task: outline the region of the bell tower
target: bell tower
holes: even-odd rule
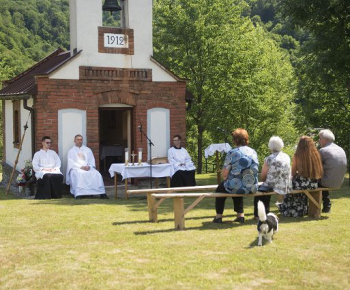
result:
[[[70,0],[70,33],[71,55],[75,54],[78,51],[82,50],[84,54],[92,55],[97,53],[108,54],[132,55],[136,58],[148,58],[153,55],[152,26],[152,0],[120,0],[120,11],[116,12],[121,14],[121,27],[106,27],[102,26],[102,4],[100,0]],[[109,5],[105,1],[105,5]]]
[[[153,0],[117,0],[74,0],[69,0],[70,8],[70,51],[71,57],[69,66],[63,66],[53,72],[49,78],[66,79],[80,79],[82,71],[92,68],[111,68],[121,70],[128,69],[150,70],[146,78],[155,81],[165,81],[176,82],[177,80],[175,76],[167,70],[153,58],[153,47],[152,18]],[[121,27],[111,27],[103,26],[102,16],[103,14],[103,6],[109,4],[113,10],[117,6],[118,11],[112,13],[120,13],[121,17]]]
[[[82,50],[86,53],[97,53],[98,37],[98,27],[102,25],[102,8],[101,1],[97,0],[70,0],[70,45],[71,55],[75,54],[78,51]]]

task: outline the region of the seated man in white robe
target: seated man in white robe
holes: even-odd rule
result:
[[[50,149],[52,142],[51,138],[48,136],[44,136],[42,139],[42,149],[35,153],[32,163],[36,178],[37,178],[37,190],[35,195],[35,199],[42,199],[61,198],[62,196],[63,175],[60,170],[61,162],[59,157],[56,152]]]
[[[70,185],[70,191],[76,199],[86,195],[99,195],[103,199],[108,199],[108,197],[105,193],[104,183],[101,175],[95,168],[95,159],[91,150],[91,149],[82,144],[83,142],[83,137],[80,135],[76,135],[74,139],[75,145],[68,152],[68,162],[66,176],[66,184]]]
[[[196,186],[195,175],[195,170],[196,168],[192,162],[191,158],[186,149],[181,146],[181,136],[176,134],[173,138],[174,146],[168,150],[168,159],[169,163],[173,165],[175,173],[171,179],[171,187]]]

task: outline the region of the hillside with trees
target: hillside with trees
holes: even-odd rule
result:
[[[69,9],[68,0],[56,1],[49,0],[31,1],[16,0],[16,1],[0,0],[0,62],[5,70],[1,69],[0,76],[1,80],[14,76],[32,65],[52,52],[58,47],[68,49],[69,45],[69,17],[68,19]]]

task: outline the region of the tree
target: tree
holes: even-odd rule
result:
[[[218,77],[225,79],[225,84],[215,95],[214,103],[215,107],[213,118],[215,124],[228,124],[227,130],[237,127],[246,128],[250,135],[252,146],[257,149],[258,153],[266,154],[266,145],[270,137],[277,134],[281,136],[288,143],[294,143],[296,136],[296,132],[293,126],[293,118],[292,113],[294,108],[293,99],[294,77],[292,68],[287,53],[281,50],[275,42],[268,37],[264,30],[258,27],[242,35],[240,45],[235,45],[230,51],[229,59],[231,59],[232,64],[223,71],[221,75],[217,74]]]
[[[5,58],[3,58],[0,56],[0,90],[2,87],[2,82],[8,79],[13,75],[12,72],[12,71],[9,65],[9,61]]]
[[[347,0],[310,0],[306,1],[300,0],[295,0],[291,1],[280,1],[280,9],[284,17],[292,23],[294,29],[302,28],[307,30],[310,34],[309,39],[303,42],[297,65],[297,71],[299,82],[297,98],[297,102],[301,105],[302,116],[301,120],[307,123],[310,127],[329,128],[333,130],[337,138],[337,142],[349,152],[350,105],[350,2]]]
[[[69,41],[68,0],[57,1],[43,0],[39,1],[9,0],[0,0],[0,57],[5,58],[15,74],[20,73],[52,52],[58,47],[69,48]]]
[[[293,71],[287,54],[282,52],[278,47],[260,27],[254,27],[249,18],[242,15],[248,7],[244,2],[228,0],[157,0],[154,6],[154,29],[155,57],[180,76],[189,79],[188,87],[195,97],[192,107],[187,116],[189,138],[196,146],[198,167],[197,171],[201,173],[203,159],[202,154],[204,146],[221,137],[215,127],[220,126],[229,131],[236,127],[243,127],[249,130],[253,140],[252,144],[261,152],[265,152],[267,140],[273,134],[282,133],[281,127],[286,128],[287,124],[292,124],[289,113],[291,108],[293,85]],[[289,126],[293,132],[289,132],[289,136],[295,136],[293,126]]]

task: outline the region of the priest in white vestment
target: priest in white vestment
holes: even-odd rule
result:
[[[100,195],[100,197],[108,199],[107,195],[105,194],[105,190],[103,180],[101,175],[95,168],[95,159],[91,150],[91,149],[82,144],[83,142],[83,137],[80,135],[76,135],[74,139],[75,145],[68,152],[68,162],[66,174],[66,184],[70,185],[70,191],[74,196],[76,198],[87,195]]]
[[[169,163],[173,165],[175,173],[171,179],[171,187],[194,186],[196,185],[195,176],[195,170],[196,168],[193,163],[190,156],[185,148],[181,147],[181,139],[182,139],[180,135],[174,135],[173,140],[174,146],[168,150],[168,159]]]
[[[35,196],[35,199],[42,199],[61,198],[62,196],[63,175],[60,170],[61,165],[61,161],[59,157],[55,151],[50,149],[52,142],[51,138],[48,136],[44,136],[42,139],[42,149],[35,153],[32,162],[33,168],[37,182],[37,188]]]

